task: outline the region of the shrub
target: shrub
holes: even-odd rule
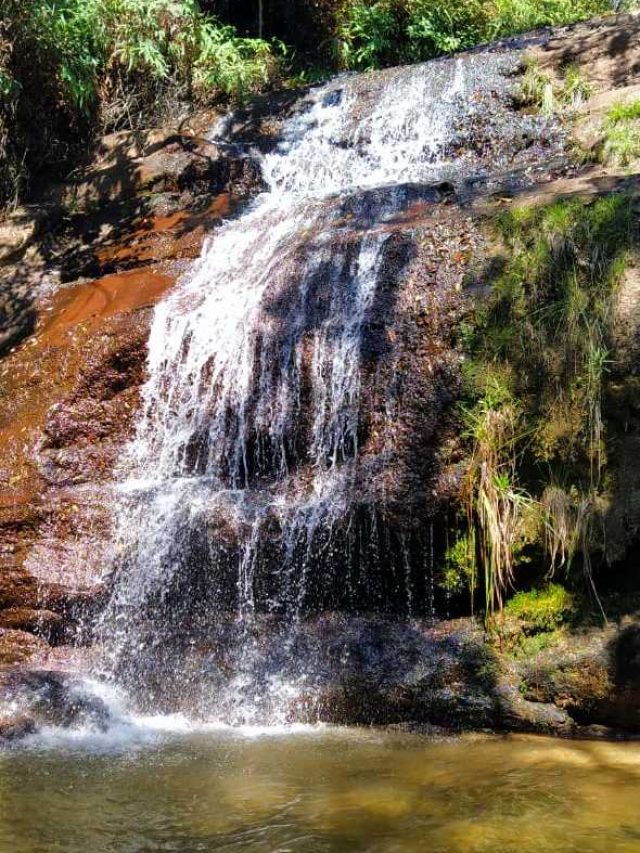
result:
[[[520,620],[525,623],[528,630],[534,632],[547,632],[555,630],[565,621],[570,614],[573,607],[573,601],[571,596],[564,587],[558,584],[550,584],[543,589],[517,593],[506,605],[505,611],[507,615]]]
[[[420,61],[474,46],[483,42],[549,25],[567,24],[612,11],[610,0],[459,0],[453,3],[448,0],[353,0],[345,3],[339,16],[339,33],[343,63],[349,68],[368,69],[401,62]]]
[[[84,140],[99,118],[107,129],[136,125],[168,94],[177,99],[241,98],[273,81],[279,64],[273,46],[262,40],[239,38],[233,29],[202,13],[196,0],[29,0],[3,0],[5,13],[0,24],[0,136],[5,136],[4,155],[0,154],[0,200],[7,197],[23,162],[31,171],[66,163],[72,146]]]
[[[487,3],[482,0],[465,0],[465,2],[452,3],[447,0],[414,0],[408,4],[408,20],[406,28],[407,42],[406,56],[413,60],[421,60],[465,49],[492,37],[492,16]]]
[[[610,0],[494,0],[497,14],[498,28],[498,35],[508,35],[514,33],[524,32],[546,26],[569,24],[603,14],[609,13],[613,9]]]
[[[348,68],[369,69],[396,63],[421,61],[475,45],[491,34],[490,15],[485,0],[466,0],[454,5],[446,0],[376,0],[372,2],[356,0],[345,8],[340,29],[342,60]]]

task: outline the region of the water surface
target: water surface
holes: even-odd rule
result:
[[[415,735],[348,730],[304,729],[292,732],[215,731],[174,734],[148,732],[143,739],[122,740],[120,735],[35,742],[31,747],[6,751],[0,757],[0,852],[5,853],[107,853],[226,851],[332,853],[399,851],[529,853],[640,851],[640,744],[553,741],[536,738],[467,737],[438,741]]]

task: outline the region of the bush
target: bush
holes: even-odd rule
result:
[[[6,143],[0,156],[0,200],[15,192],[18,174],[66,163],[72,147],[85,137],[99,118],[108,130],[137,124],[168,93],[177,98],[204,100],[217,97],[241,98],[273,81],[279,67],[273,46],[262,40],[239,38],[233,29],[202,13],[196,0],[29,0],[4,0],[5,13],[0,26],[0,136]]]
[[[354,0],[344,5],[340,19],[339,33],[341,41],[343,62],[348,68],[369,69],[402,62],[421,61],[474,46],[494,39],[550,25],[568,24],[612,11],[611,0],[459,0],[455,3],[448,0]]]
[[[496,16],[498,25],[497,34],[502,35],[508,35],[547,26],[569,24],[611,12],[614,7],[610,0],[495,0]],[[623,2],[623,6],[630,5]]]
[[[550,584],[545,589],[517,593],[507,604],[505,608],[506,614],[523,622],[529,631],[538,632],[547,632],[555,630],[567,619],[573,607],[572,598],[565,588],[558,584]]]
[[[468,0],[454,5],[447,0],[378,0],[374,2],[357,0],[346,7],[340,29],[342,60],[348,68],[368,69],[404,62],[421,61],[475,45],[491,34],[490,16],[486,0]]]

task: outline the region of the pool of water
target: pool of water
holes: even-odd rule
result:
[[[395,851],[526,853],[585,851],[640,851],[640,744],[556,741],[525,737],[466,737],[438,741],[417,735],[357,730],[303,729],[288,731],[148,731],[144,739],[118,736],[46,738],[0,753],[0,852],[5,853],[129,853],[218,851],[336,853]]]

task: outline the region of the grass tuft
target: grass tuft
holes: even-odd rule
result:
[[[476,536],[479,546],[478,577],[484,577],[487,613],[502,608],[508,588],[517,582],[518,569],[533,551],[546,560],[549,576],[561,568],[571,572],[578,565],[597,601],[593,576],[593,554],[603,549],[595,522],[606,482],[608,439],[603,403],[607,379],[615,294],[635,242],[629,198],[612,193],[593,202],[563,201],[547,206],[502,212],[495,220],[495,229],[506,250],[490,295],[475,311],[473,327],[465,332],[466,362],[464,372],[467,401],[462,410],[469,446],[465,525],[458,538]]]

